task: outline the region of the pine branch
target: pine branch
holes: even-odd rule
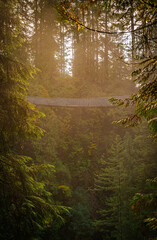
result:
[[[143,26],[139,27],[136,29],[128,31],[120,31],[122,32],[114,31],[113,32],[107,31],[103,31],[98,29],[94,29],[89,27],[85,25],[81,22],[78,21],[78,20],[71,16],[71,14],[65,11],[65,10],[62,6],[62,10],[61,12],[58,8],[58,13],[64,18],[66,17],[67,18],[78,25],[85,29],[99,33],[111,35],[115,35],[126,34],[133,33],[144,29],[152,26],[156,24],[157,22],[157,20],[153,21],[153,22]]]

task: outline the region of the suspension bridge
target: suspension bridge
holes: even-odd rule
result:
[[[27,98],[30,103],[37,105],[45,106],[60,107],[89,107],[87,108],[94,107],[114,107],[109,100],[110,99],[113,97],[106,97],[88,98],[54,98],[36,97],[28,96]],[[114,98],[119,99],[124,99],[128,97],[129,96],[114,96]]]

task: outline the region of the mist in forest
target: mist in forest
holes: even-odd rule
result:
[[[40,6],[34,13],[34,28],[32,34],[32,49],[34,53],[36,67],[42,70],[37,81],[41,81],[37,84],[42,86],[46,91],[40,94],[45,96],[62,97],[92,97],[115,96],[122,96],[135,92],[135,85],[132,81],[131,75],[132,67],[132,61],[131,34],[109,36],[104,34],[100,34],[96,32],[88,31],[84,29],[79,29],[77,25],[70,25],[63,21],[57,22],[57,15],[55,11],[43,5],[44,10],[40,9]],[[97,17],[97,8],[93,7],[81,13],[80,16],[82,23],[92,27],[94,29],[100,29],[107,30],[109,25],[114,21],[111,14],[109,13],[102,12],[101,17]],[[35,86],[35,91],[37,91],[36,84]],[[31,88],[32,94],[35,94]],[[40,12],[42,10],[42,17],[40,13]],[[42,18],[36,17],[40,15]]]
[[[1,68],[0,120],[0,210],[0,239],[5,240],[136,240],[150,239],[155,240],[157,236],[156,217],[157,156],[156,129],[156,82],[154,81],[156,68],[155,44],[156,32],[154,20],[157,14],[155,1],[95,1],[74,1],[37,0],[5,1],[0,0],[0,64]],[[136,94],[129,100],[120,100],[111,107],[85,107],[81,106],[73,107],[37,106],[27,101],[28,96],[35,97],[67,99],[75,98],[96,99],[104,97],[130,96]]]

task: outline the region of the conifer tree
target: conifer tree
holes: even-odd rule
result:
[[[123,232],[123,207],[124,209],[123,201],[124,185],[126,177],[126,171],[124,167],[124,162],[125,160],[123,154],[124,149],[123,142],[118,135],[115,139],[109,154],[109,157],[105,160],[103,160],[103,166],[102,173],[96,176],[95,183],[95,191],[101,192],[101,197],[104,202],[104,208],[101,210],[99,210],[99,219],[95,221],[95,226],[99,228],[100,226],[101,231],[106,232],[106,236],[110,237],[110,238],[114,237],[115,232],[118,231],[115,235],[119,236],[115,239],[124,239]]]
[[[24,22],[22,8],[29,2],[25,1],[18,1],[10,0],[8,1],[0,1],[0,67],[1,76],[0,79],[1,88],[0,101],[0,163],[0,207],[1,211],[0,224],[0,239],[30,239],[38,233],[36,232],[43,229],[44,225],[44,221],[55,213],[55,208],[53,207],[51,193],[46,190],[44,181],[38,177],[38,171],[43,169],[43,175],[45,175],[47,170],[53,174],[54,170],[53,166],[49,165],[48,167],[41,165],[37,167],[35,163],[31,158],[24,155],[23,145],[26,140],[30,138],[36,138],[43,132],[35,123],[42,114],[35,110],[34,106],[27,102],[27,90],[28,80],[32,78],[32,74],[36,73],[31,65],[28,53],[27,30],[25,27],[26,22]]]

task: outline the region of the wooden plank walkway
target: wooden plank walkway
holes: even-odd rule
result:
[[[28,96],[27,98],[29,102],[30,102],[36,105],[50,106],[55,107],[114,107],[109,101],[110,98],[112,98],[113,97],[105,97],[89,98],[52,98],[34,97]],[[113,98],[121,99],[127,98],[128,96],[116,96]]]

